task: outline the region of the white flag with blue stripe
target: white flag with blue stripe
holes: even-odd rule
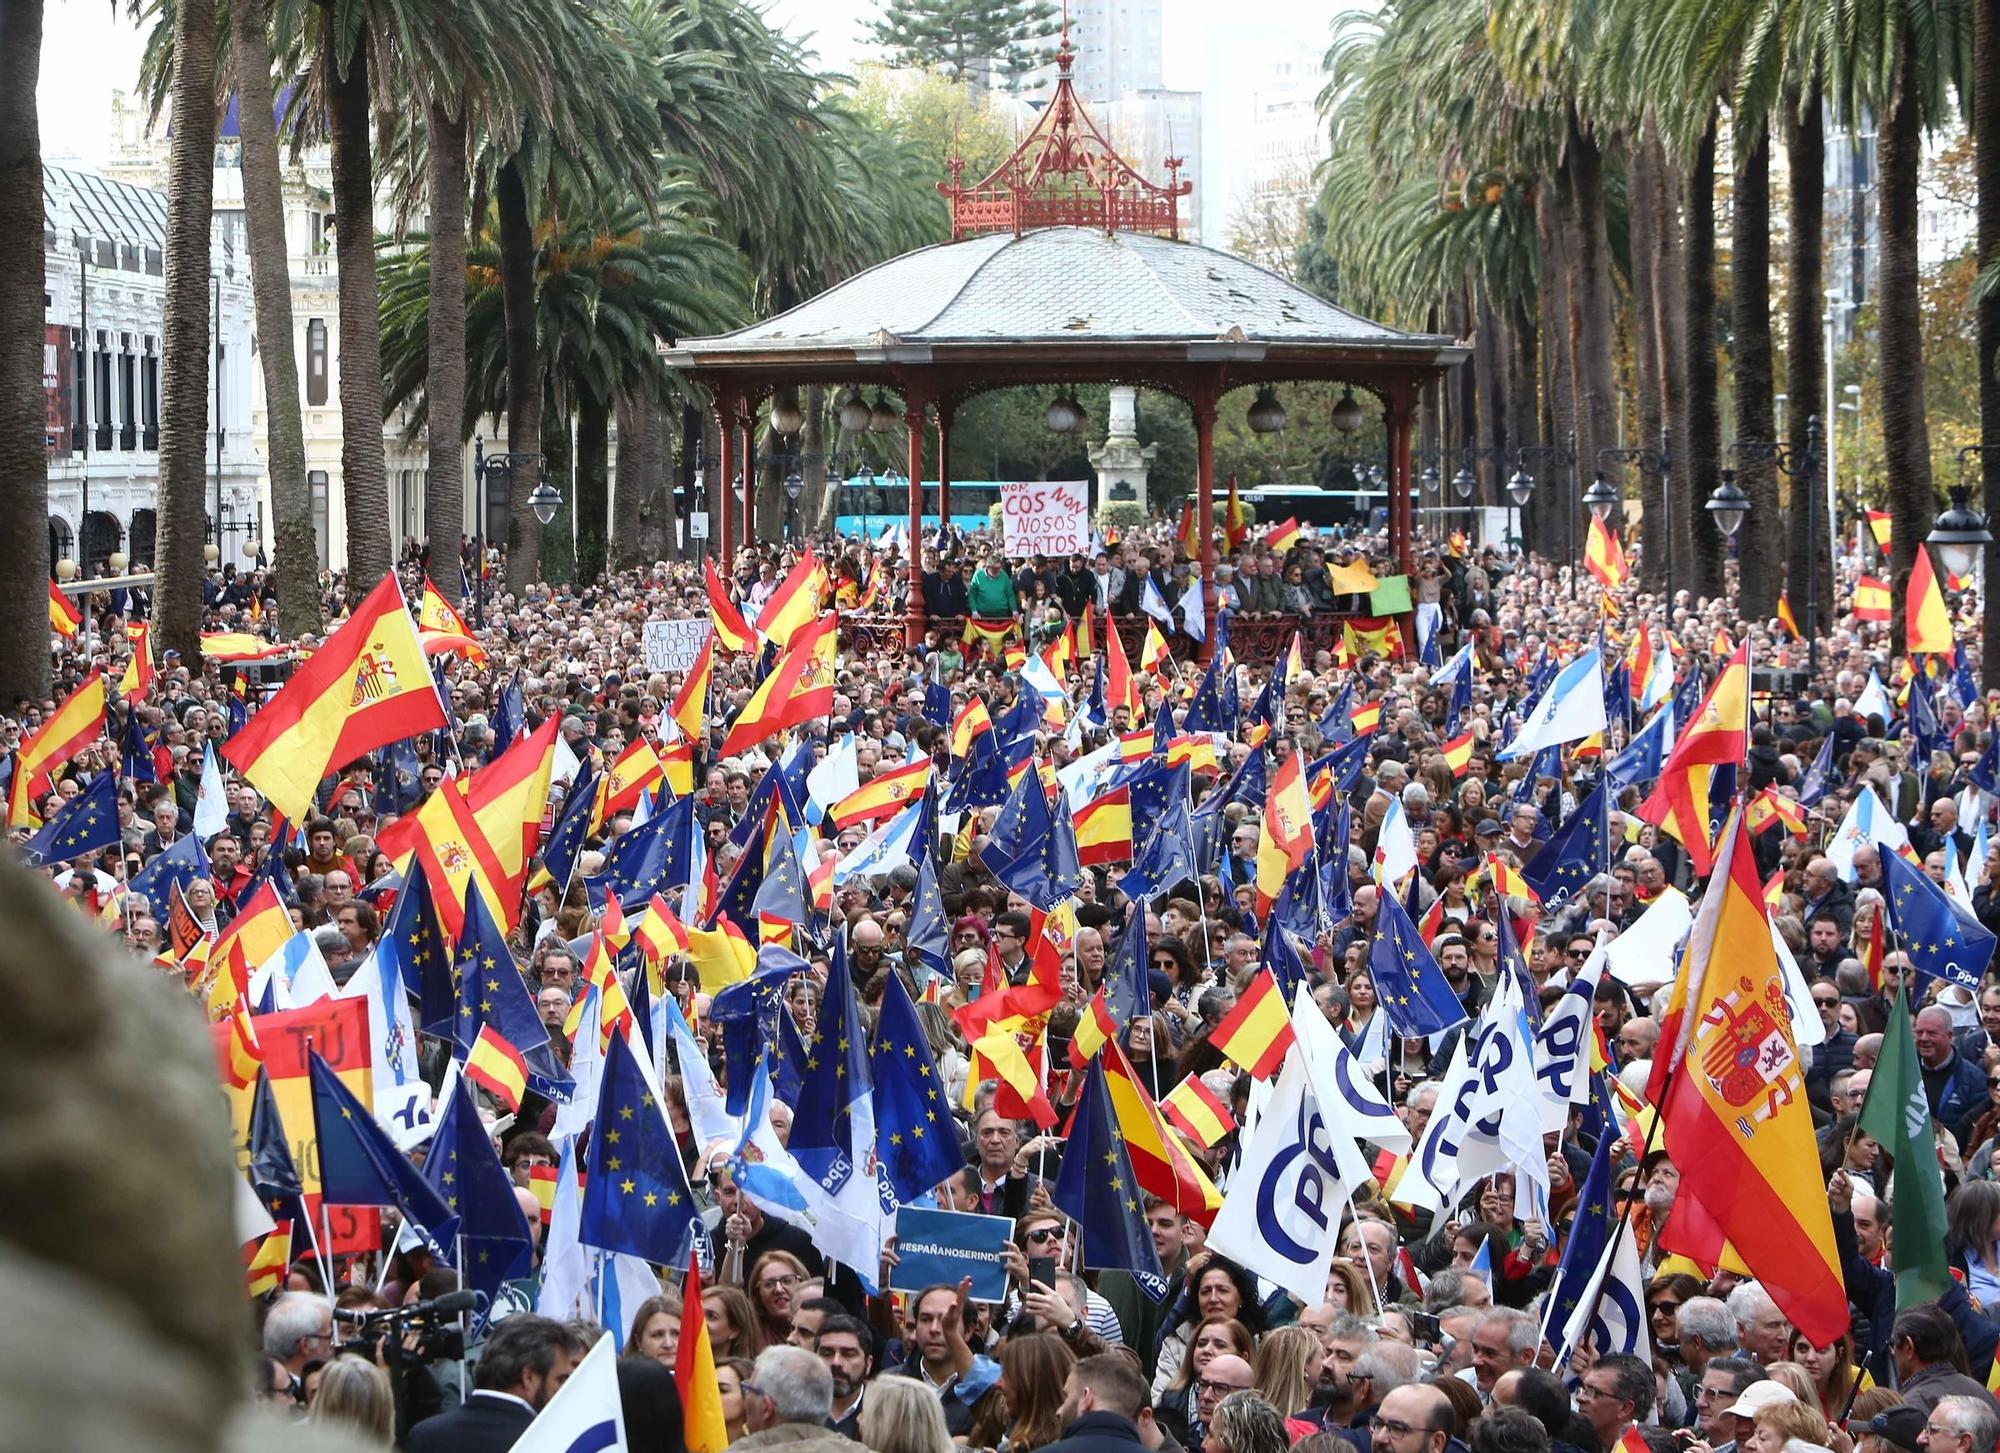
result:
[[[1573,1353],[1587,1342],[1594,1345],[1598,1358],[1615,1353],[1630,1353],[1649,1363],[1652,1356],[1646,1321],[1645,1283],[1635,1239],[1628,1231],[1622,1234],[1616,1232],[1577,1306],[1565,1324],[1555,1366],[1566,1368]]]
[[[604,1453],[628,1449],[616,1373],[617,1350],[612,1334],[605,1332],[570,1376],[514,1444],[515,1453]]]
[[[1608,932],[1600,930],[1596,947],[1556,1005],[1547,1013],[1535,1036],[1536,1076],[1541,1087],[1544,1131],[1560,1131],[1566,1126],[1571,1106],[1589,1103],[1591,1096],[1590,1057],[1594,1028],[1594,992],[1606,968]]]
[[[1324,1115],[1342,1182],[1359,1187],[1372,1177],[1372,1171],[1357,1142],[1365,1140],[1388,1150],[1406,1150],[1413,1144],[1407,1128],[1367,1074],[1363,1072],[1312,997],[1310,988],[1302,982],[1296,990],[1291,1022],[1297,1034],[1312,1090]]]
[[[1598,648],[1594,644],[1564,666],[1526,715],[1518,732],[1499,754],[1502,760],[1518,759],[1554,745],[1576,741],[1606,730],[1602,661]]]

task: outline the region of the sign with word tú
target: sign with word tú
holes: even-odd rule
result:
[[[1004,552],[1015,559],[1038,555],[1053,557],[1089,551],[1088,486],[1082,481],[1001,483],[1000,487],[1003,516]]]
[[[648,672],[684,672],[691,668],[699,652],[702,642],[711,630],[711,623],[705,616],[686,619],[649,620],[644,627],[643,646],[645,663]]]

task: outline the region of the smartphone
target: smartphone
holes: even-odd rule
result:
[[[1439,1318],[1434,1314],[1423,1312],[1405,1312],[1411,1322],[1414,1340],[1420,1345],[1434,1346],[1438,1344],[1441,1338],[1441,1330]]]
[[[1055,1286],[1057,1263],[1055,1259],[1050,1257],[1031,1257],[1027,1259],[1030,1284],[1038,1283],[1053,1290]]]

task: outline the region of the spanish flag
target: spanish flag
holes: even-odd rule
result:
[[[1629,571],[1618,537],[1605,521],[1593,515],[1587,536],[1585,552],[1585,568],[1608,590],[1624,583]]]
[[[663,897],[656,892],[651,899],[646,913],[638,922],[633,931],[633,940],[639,944],[642,955],[649,964],[657,965],[674,953],[688,953],[689,941],[687,929]]]
[[[756,631],[783,647],[788,647],[797,633],[817,619],[827,586],[826,572],[817,555],[809,553],[796,564],[776,590],[766,601],[755,624]]]
[[[1767,786],[1749,800],[1745,812],[1750,834],[1754,837],[1775,826],[1782,826],[1794,836],[1804,838],[1808,832],[1805,810],[1796,800],[1780,795],[1774,786]]]
[[[74,637],[79,631],[82,617],[77,607],[60,588],[52,577],[49,583],[49,617],[51,629],[57,634],[66,638]]]
[[[105,734],[106,692],[101,673],[94,670],[45,722],[23,741],[18,749],[10,788],[9,827],[38,827],[41,821],[34,808],[34,799],[52,789],[51,773]]]
[[[1203,535],[1197,527],[1195,501],[1191,496],[1184,503],[1178,531],[1178,542],[1184,558],[1198,562],[1202,557]]]
[[[1167,675],[1172,666],[1171,656],[1165,639],[1156,623],[1149,620],[1146,636],[1141,655],[1141,669],[1152,671],[1160,675]]]
[[[265,1234],[246,1264],[245,1272],[246,1290],[251,1297],[259,1297],[281,1290],[289,1273],[291,1261],[291,1221],[278,1221],[271,1231]]]
[[[1131,857],[1133,850],[1130,792],[1121,788],[1092,800],[1076,814],[1075,833],[1080,863],[1084,866],[1125,861]]]
[[[1853,613],[1858,621],[1889,621],[1893,613],[1890,582],[1863,574],[1858,578],[1853,599]]]
[[[1104,1046],[1101,1057],[1105,1072],[1105,1085],[1140,1188],[1166,1201],[1204,1226],[1211,1224],[1221,1204],[1221,1194],[1194,1159],[1143,1086],[1119,1044],[1114,1040]]]
[[[827,713],[832,707],[834,669],[837,640],[835,615],[829,614],[798,630],[768,675],[736,717],[721,747],[722,755],[734,755],[791,726]]]
[[[1816,1346],[1828,1344],[1849,1328],[1849,1314],[1791,1018],[1742,812],[1737,808],[1723,826],[1713,877],[1695,920],[1665,1015],[1647,1099],[1660,1106],[1665,1148],[1681,1171],[1679,1197],[1659,1245],[1709,1266],[1722,1262],[1726,1246],[1741,1258],[1795,1328]]]
[[[689,739],[700,740],[705,732],[707,698],[711,680],[713,650],[717,637],[713,628],[703,641],[668,713]]]
[[[1272,526],[1266,534],[1264,543],[1273,553],[1281,555],[1289,551],[1301,538],[1301,529],[1295,517],[1289,517],[1284,521]]]
[[[993,724],[983,697],[973,695],[959,711],[951,724],[950,749],[953,757],[963,757],[969,752],[974,741],[980,736],[993,731]]]
[[[837,829],[843,829],[856,822],[873,822],[898,811],[923,795],[929,784],[933,760],[928,756],[919,756],[916,760],[879,774],[833,804],[829,813]]]
[[[444,597],[427,573],[424,577],[417,620],[418,630],[424,633],[439,633],[466,636],[472,635],[471,629],[460,612]]]
[[[502,904],[511,905],[511,911],[495,912],[509,931],[518,923],[519,902],[529,865],[539,844],[542,821],[548,807],[560,718],[552,713],[535,731],[518,738],[499,756],[466,779],[466,798],[497,863],[499,877],[492,883]]]
[[[654,748],[644,737],[638,737],[620,753],[601,781],[593,817],[593,829],[600,827],[617,813],[635,807],[644,793],[657,787],[665,780],[665,768]]]
[[[511,1114],[518,1111],[527,1086],[528,1071],[523,1055],[490,1025],[482,1025],[464,1064],[465,1078],[496,1096]]]
[[[688,1453],[722,1453],[730,1441],[720,1395],[712,1346],[706,1325],[701,1276],[696,1256],[692,1248],[683,1288],[682,1331],[677,1347],[674,1371],[682,1411],[684,1444]]]
[[[1211,1034],[1212,1045],[1257,1079],[1269,1079],[1275,1075],[1296,1038],[1282,990],[1269,967],[1262,967],[1253,975],[1236,1005]]]
[[[1355,734],[1361,737],[1375,731],[1379,728],[1382,709],[1382,702],[1378,699],[1354,708],[1351,718]]]
[[[247,725],[224,744],[221,752],[289,821],[302,821],[310,814],[314,794],[323,778],[366,752],[421,732],[446,728],[448,723],[395,573],[391,572]]]
[[[213,1027],[222,1082],[231,1089],[246,1089],[255,1084],[258,1071],[264,1062],[264,1055],[250,1018],[246,1001],[239,996],[231,1003],[225,1021]]]
[[[713,929],[687,928],[689,958],[695,963],[703,989],[711,993],[732,983],[747,979],[755,966],[757,951],[734,920],[727,917],[718,917]]]
[[[119,682],[120,695],[129,703],[142,700],[156,675],[150,651],[150,623],[143,620],[127,621],[126,632],[131,652]]]
[[[1716,767],[1744,760],[1749,714],[1749,667],[1747,643],[1735,651],[1687,725],[1682,727],[1656,786],[1637,811],[1639,817],[1658,826],[1685,845],[1695,876],[1707,876],[1713,867],[1708,830],[1709,785]]]
[[[257,635],[245,632],[204,632],[199,640],[202,658],[223,663],[235,663],[268,659],[287,654],[295,650],[290,644],[269,642]]]
[[[454,943],[463,934],[465,904],[470,893],[481,892],[496,921],[509,925],[518,920],[518,891],[513,895],[515,911],[511,913],[502,885],[508,880],[498,852],[479,821],[468,796],[470,778],[448,778],[413,812],[400,818],[381,833],[377,846],[406,868],[411,857],[420,863],[433,890],[432,901],[440,927]],[[518,849],[519,827],[514,828]]]
[[[755,648],[755,635],[735,605],[731,602],[711,560],[704,559],[704,569],[714,635],[725,648],[734,653]]]
[[[1159,1102],[1160,1111],[1171,1125],[1203,1149],[1211,1148],[1237,1128],[1237,1120],[1227,1104],[1203,1083],[1197,1075],[1191,1073]]]
[[[1777,607],[1776,618],[1794,640],[1804,639],[1789,604],[1787,592],[1781,591]]]
[[[1905,610],[1906,648],[1912,653],[1924,652],[1949,654],[1954,646],[1952,624],[1934,573],[1928,548],[1920,544],[1906,589]]]
[[[983,619],[968,616],[962,637],[963,644],[980,646],[990,653],[998,654],[1013,640],[1019,637],[1020,629],[1019,622],[1012,618],[998,619]]]
[[[1149,727],[1121,733],[1118,738],[1118,758],[1121,763],[1130,763],[1142,761],[1152,755],[1155,743],[1154,733]]]
[[[1249,537],[1249,513],[1240,501],[1235,474],[1230,474],[1224,522],[1225,540],[1228,549],[1235,550]]]
[[[1886,553],[1890,550],[1892,538],[1892,519],[1890,514],[1884,511],[1868,510],[1865,513],[1869,529],[1879,548]]]
[[[279,951],[294,932],[289,914],[274,885],[266,879],[241,906],[237,914],[212,947],[209,956],[210,962],[220,964],[223,978],[232,978],[240,972],[244,977],[237,987],[246,989],[248,970],[260,967]]]
[[[1343,631],[1357,657],[1365,650],[1390,660],[1403,656],[1403,641],[1401,629],[1394,618],[1354,618],[1343,622]]]
[[[1313,844],[1312,810],[1304,779],[1300,753],[1290,753],[1271,780],[1261,824],[1256,863],[1255,883],[1259,914],[1280,895],[1285,879],[1300,867]],[[1277,1011],[1283,1016],[1285,1008],[1280,1001]]]
[[[1076,627],[1076,652],[1079,659],[1090,659],[1095,655],[1094,634],[1095,601],[1087,601]]]
[[[685,797],[691,793],[694,767],[692,742],[683,736],[664,743],[659,753],[666,789],[673,797]]]
[[[1463,777],[1470,766],[1475,739],[1475,732],[1469,728],[1463,733],[1442,745],[1442,752],[1455,777]]]

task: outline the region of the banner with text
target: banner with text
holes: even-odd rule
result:
[[[1087,482],[1042,482],[1001,483],[1004,551],[1011,558],[1024,558],[1038,554],[1051,557],[1088,552],[1090,539]]]
[[[964,1276],[972,1279],[970,1298],[979,1302],[1000,1302],[1007,1296],[1007,1276],[1003,1256],[1014,1225],[1012,1219],[904,1206],[897,1211],[897,1263],[891,1270],[889,1285],[892,1290],[914,1292],[935,1284],[957,1285]]]
[[[688,619],[655,619],[646,622],[643,634],[644,657],[648,672],[685,672],[692,666],[711,627],[709,619],[705,616]]]

